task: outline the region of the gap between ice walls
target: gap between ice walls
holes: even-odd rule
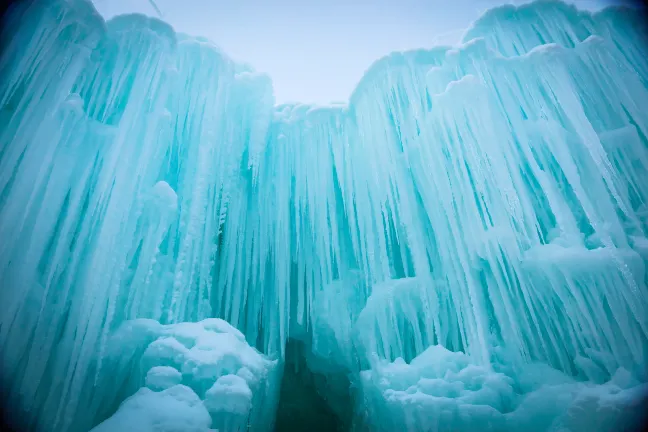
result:
[[[630,9],[610,8],[592,15],[553,0],[490,10],[466,33],[463,45],[391,54],[375,63],[360,82],[347,106],[275,106],[270,79],[230,60],[207,40],[178,35],[166,23],[139,15],[121,16],[104,23],[88,0],[54,0],[16,10],[4,29],[0,76],[0,363],[13,410],[34,430],[57,431],[116,430],[271,430],[287,340],[299,340],[310,368],[329,378],[320,390],[334,405],[338,395],[351,392],[355,406],[333,406],[354,430],[607,430],[629,415],[646,391],[648,300],[645,265],[648,258],[648,62],[643,23]]]

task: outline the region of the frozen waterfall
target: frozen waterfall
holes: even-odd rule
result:
[[[162,21],[138,15],[119,16],[105,23],[88,0],[37,0],[15,11],[3,28],[0,79],[0,367],[11,408],[30,430],[68,432],[272,431],[283,423],[288,384],[302,382],[326,404],[340,431],[615,431],[641,413],[640,401],[648,395],[648,79],[648,29],[632,9],[611,8],[592,14],[553,0],[489,10],[465,34],[462,45],[394,53],[372,64],[346,106],[275,105],[270,78],[236,63],[207,40],[179,34]]]

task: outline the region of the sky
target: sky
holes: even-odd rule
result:
[[[250,64],[255,70],[268,74],[273,80],[276,103],[297,102],[323,104],[334,102],[346,102],[359,80],[373,62],[392,52],[458,42],[465,29],[487,9],[506,3],[521,3],[525,1],[487,0],[93,0],[98,11],[107,19],[119,14],[136,12],[158,17],[158,7],[163,19],[174,27],[176,31],[210,39],[234,60]],[[620,0],[570,0],[583,9],[595,10]]]

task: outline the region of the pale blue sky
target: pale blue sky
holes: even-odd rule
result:
[[[456,43],[463,32],[485,9],[506,3],[523,3],[523,1],[489,0],[204,0],[155,0],[165,20],[181,32],[210,39],[236,60],[248,63],[257,70],[268,74],[273,79],[276,103],[293,102],[316,103],[345,102],[368,67],[376,60],[392,51],[431,47],[440,43]],[[94,0],[97,9],[107,18],[123,13],[138,12],[157,17],[156,11],[149,0]],[[594,10],[619,0],[572,0],[579,7]]]

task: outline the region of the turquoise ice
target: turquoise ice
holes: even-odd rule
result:
[[[1,36],[5,46],[0,63],[0,365],[13,409],[35,431],[273,431],[283,375],[298,365],[319,376],[314,385],[346,431],[609,431],[633,420],[648,392],[648,273],[648,54],[645,23],[630,9],[615,7],[592,14],[553,0],[489,10],[466,32],[461,45],[395,53],[372,65],[345,106],[275,105],[270,78],[232,60],[208,40],[178,34],[162,21],[138,15],[119,16],[105,23],[88,0],[41,0],[15,12]]]

